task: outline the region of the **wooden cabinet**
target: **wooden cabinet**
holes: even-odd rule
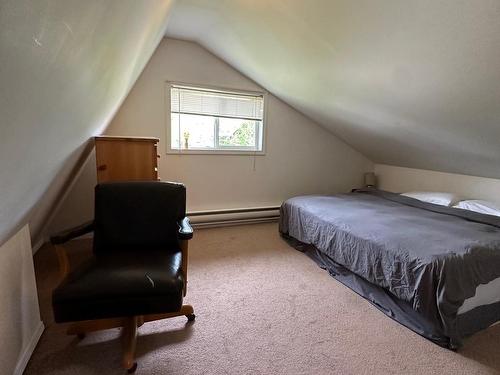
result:
[[[96,156],[97,178],[98,183],[109,181],[151,180],[158,180],[158,154],[157,150],[158,138],[119,137],[109,136],[99,136],[95,138]]]

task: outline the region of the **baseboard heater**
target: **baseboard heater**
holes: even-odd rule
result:
[[[193,227],[198,228],[224,226],[258,223],[277,221],[279,217],[279,206],[268,206],[264,207],[239,208],[218,210],[192,211],[187,213],[187,215],[190,219]]]

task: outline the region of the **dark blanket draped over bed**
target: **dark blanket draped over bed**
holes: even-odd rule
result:
[[[367,282],[364,287],[368,288],[370,284],[377,286],[391,299],[393,295],[403,302],[401,314],[392,317],[438,344],[454,348],[460,347],[463,337],[489,325],[500,318],[500,304],[490,305],[488,314],[469,313],[457,316],[458,310],[465,300],[475,295],[477,287],[500,277],[500,218],[422,202],[415,199],[373,189],[366,189],[354,193],[331,196],[300,196],[288,200],[281,206],[280,233],[299,241],[295,244],[311,244],[324,255],[322,263],[331,272],[335,265]],[[407,314],[410,307],[424,323],[412,324],[402,320],[414,320]],[[378,301],[378,305],[390,315],[395,314],[386,301]],[[464,320],[468,315],[474,322]],[[365,293],[355,290],[366,298]]]

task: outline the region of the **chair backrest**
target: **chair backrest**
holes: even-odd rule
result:
[[[145,252],[153,250],[171,251],[179,249],[177,237],[178,227],[177,222],[185,218],[186,190],[182,184],[153,181],[142,182],[135,181],[133,182],[112,182],[98,184],[95,189],[94,254],[99,255],[107,252],[132,251]]]

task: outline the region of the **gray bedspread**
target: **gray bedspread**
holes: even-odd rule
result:
[[[426,203],[396,194],[372,189],[368,189],[353,193],[330,196],[301,196],[287,200],[281,207],[280,232],[306,244],[311,244],[334,261],[364,279],[386,290],[398,298],[410,304],[414,310],[436,324],[450,340],[450,347],[459,347],[464,334],[459,327],[457,313],[459,308],[467,298],[474,296],[477,287],[500,277],[500,218]]]

